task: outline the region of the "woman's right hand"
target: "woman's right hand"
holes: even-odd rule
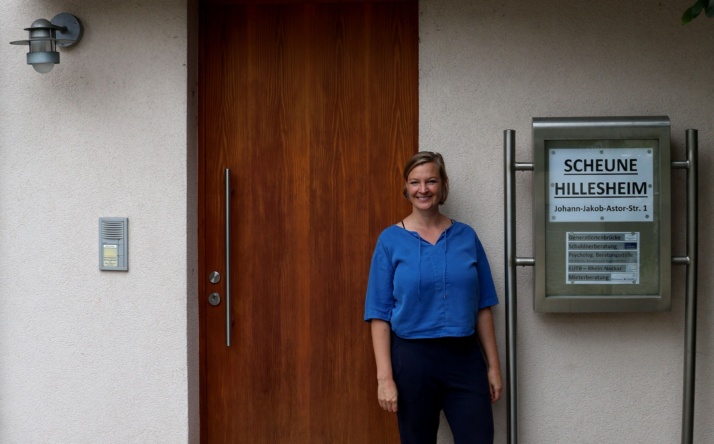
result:
[[[393,379],[386,379],[384,380],[378,380],[378,399],[380,407],[388,412],[393,413],[397,413],[397,402],[398,396],[396,384]]]

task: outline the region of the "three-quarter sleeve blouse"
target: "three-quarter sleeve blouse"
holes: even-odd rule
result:
[[[379,236],[372,259],[365,302],[364,320],[380,319],[389,322],[394,333],[400,337],[408,339],[471,336],[475,331],[478,310],[498,304],[498,299],[486,254],[476,233],[469,225],[455,221],[441,235],[435,244],[431,244],[416,233],[395,225],[386,228]]]

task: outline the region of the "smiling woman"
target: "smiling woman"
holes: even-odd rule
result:
[[[439,203],[443,205],[448,197],[449,183],[443,158],[441,154],[423,151],[414,155],[407,163],[404,168],[404,177],[405,183],[409,183],[409,177],[412,170],[419,166],[426,165],[435,165],[438,169],[438,175],[434,176],[441,180],[441,197]],[[409,200],[409,194],[405,184],[404,195]]]
[[[469,226],[441,214],[439,207],[448,197],[448,178],[443,158],[439,153],[421,152],[411,157],[404,167],[404,195],[412,205],[412,212],[400,222],[385,229],[379,237],[372,260],[365,305],[365,320],[370,322],[377,370],[378,402],[385,411],[397,413],[402,443],[436,443],[440,413],[444,410],[456,443],[492,443],[494,431],[491,404],[501,397],[502,383],[491,308],[498,300],[486,255],[475,231]]]
[[[435,207],[442,203],[442,181],[439,175],[439,171],[438,166],[434,163],[427,163],[416,167],[410,172],[406,182],[406,190],[410,201],[415,209],[424,210],[428,210]]]

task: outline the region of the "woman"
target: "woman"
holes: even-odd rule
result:
[[[397,413],[402,444],[436,443],[440,412],[444,411],[457,444],[493,443],[493,421],[491,404],[501,398],[502,382],[491,307],[498,302],[489,266],[481,243],[472,227],[442,215],[439,208],[448,198],[449,184],[442,155],[430,152],[420,152],[411,157],[404,167],[404,195],[412,203],[412,212],[400,222],[385,229],[380,235],[373,255],[365,304],[365,320],[370,322],[377,369],[379,405],[387,411]]]

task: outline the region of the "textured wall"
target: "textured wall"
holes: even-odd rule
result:
[[[187,196],[195,199],[194,186],[186,177],[195,160],[187,158],[187,9],[185,0],[93,1],[46,1],[4,0],[0,9],[0,186],[0,443],[90,443],[187,442],[197,429],[189,423],[189,384],[195,387],[195,363],[188,360],[196,335],[186,331],[189,324],[195,326],[195,294],[189,285],[195,260],[195,236],[187,222],[195,221],[195,208],[187,208]],[[61,63],[49,74],[41,75],[25,64],[25,48],[6,44],[28,36],[22,29],[40,17],[50,19],[59,12],[75,13],[86,25],[83,40],[77,47],[61,51]],[[99,216],[125,216],[129,218],[129,272],[99,272],[98,268],[97,223]]]
[[[714,335],[709,319],[714,315],[711,293],[714,277],[709,271],[714,243],[709,222],[712,216],[711,180],[714,109],[713,56],[714,20],[701,18],[682,28],[678,18],[691,1],[582,1],[552,0],[533,2],[490,0],[423,0],[420,4],[420,149],[444,152],[453,186],[445,212],[476,227],[487,249],[501,295],[504,287],[503,242],[503,129],[516,129],[517,161],[532,162],[530,130],[532,117],[619,115],[668,115],[672,122],[673,161],[684,159],[685,129],[698,128],[700,144],[700,268],[695,443],[714,442],[714,405],[713,396],[714,361],[711,353]],[[670,444],[679,441],[681,425],[684,329],[684,268],[673,267],[673,310],[662,314],[537,314],[532,310],[533,276],[529,268],[518,269],[518,345],[520,442],[525,444],[622,443]],[[518,173],[518,256],[532,256],[531,173]],[[673,255],[684,255],[684,171],[673,172]],[[497,442],[506,442],[506,399],[496,405]],[[499,344],[505,373],[504,306],[497,309]],[[452,442],[446,426],[439,442]]]
[[[197,439],[197,415],[195,267],[195,46],[195,0],[172,0],[109,1],[5,0],[0,6],[0,244],[0,443],[53,442],[186,442]],[[712,216],[711,186],[714,57],[711,52],[714,21],[702,18],[683,28],[677,22],[688,0],[621,2],[423,0],[421,7],[421,148],[444,152],[453,181],[446,213],[476,226],[489,252],[501,295],[503,291],[502,131],[508,127],[517,130],[518,161],[530,161],[530,121],[533,116],[616,115],[670,115],[674,159],[683,158],[685,128],[700,129],[700,262],[708,265],[714,240],[708,222]],[[543,315],[532,312],[532,275],[529,269],[519,269],[520,438],[523,444],[678,443],[680,434],[683,330],[683,269],[673,268],[673,311],[661,314]],[[50,18],[58,12],[73,12],[85,22],[85,37],[78,47],[62,51],[62,63],[45,76],[24,65],[24,49],[6,43],[27,37],[22,30],[38,17]],[[695,443],[714,440],[712,333],[711,272],[701,265]],[[129,216],[129,273],[100,272],[97,268],[97,217]],[[530,173],[518,173],[519,256],[531,255]],[[674,255],[683,253],[683,171],[674,171]],[[497,442],[505,442],[505,400],[496,405]],[[504,356],[502,305],[497,311],[501,352]],[[439,442],[450,442],[446,426]]]

